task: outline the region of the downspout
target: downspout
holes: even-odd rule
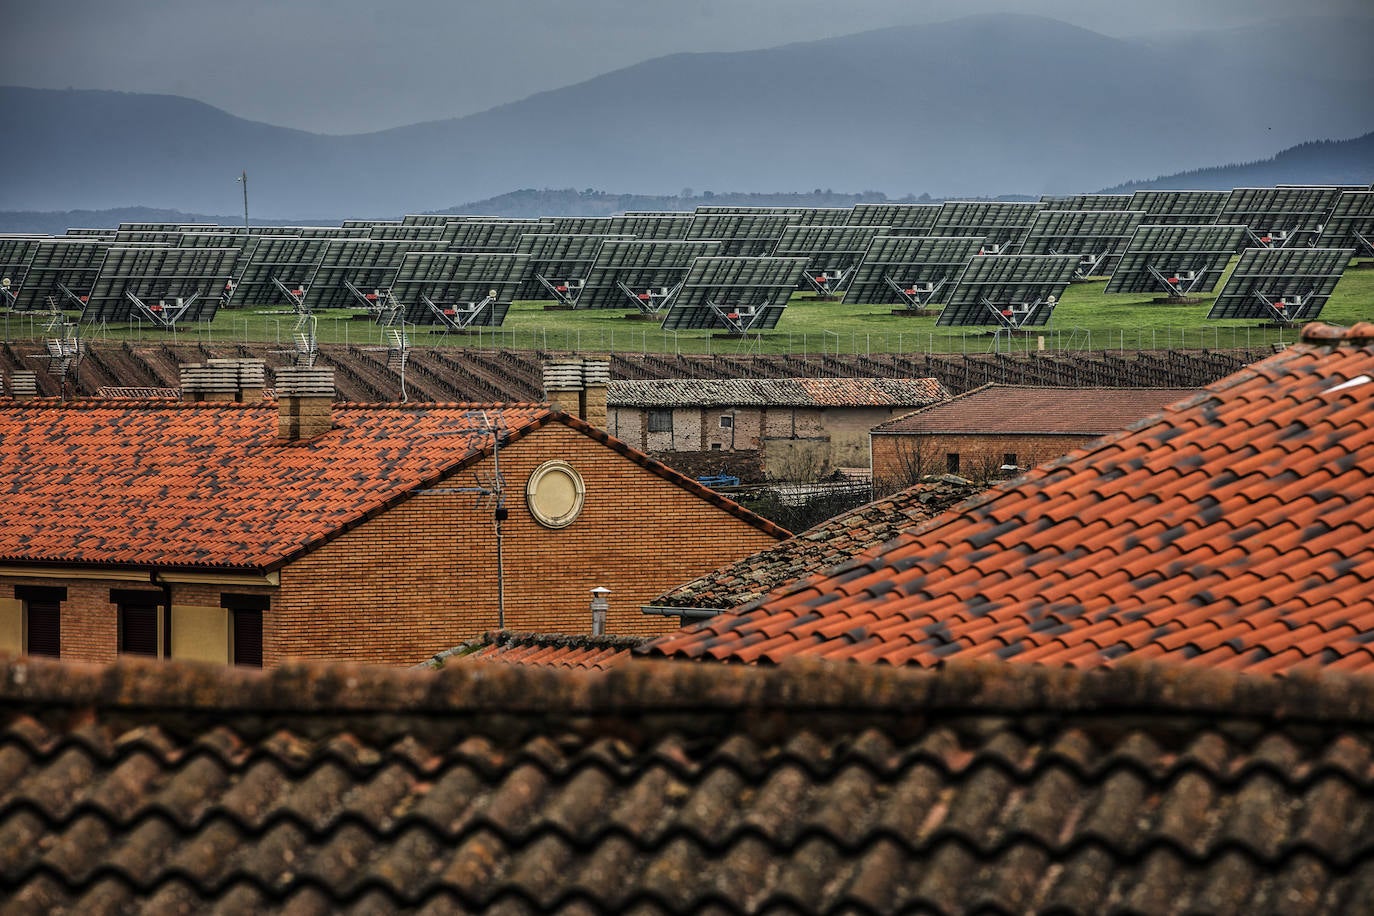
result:
[[[163,592],[162,613],[162,629],[163,635],[162,658],[171,659],[172,627],[172,584],[161,579],[158,570],[152,570],[150,574],[150,581],[154,584],[160,586]]]

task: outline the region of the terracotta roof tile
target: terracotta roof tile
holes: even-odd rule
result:
[[[607,391],[608,406],[625,406],[820,407],[917,407],[948,399],[951,393],[935,378],[804,378],[756,379],[668,379],[611,381]]]
[[[199,568],[273,568],[423,489],[431,487],[491,452],[492,436],[483,434],[483,414],[498,413],[512,441],[554,421],[563,423],[779,538],[789,533],[584,422],[537,404],[434,404],[334,405],[332,430],[311,440],[283,443],[277,440],[277,406],[272,404],[93,401],[0,403],[0,561],[35,563],[80,563]]]
[[[953,663],[940,673],[812,662],[765,669],[636,661],[607,672],[492,664],[453,664],[440,671],[290,665],[267,672],[135,660],[108,667],[0,659],[0,872],[8,909],[19,911],[305,910],[772,911],[840,912],[1109,910],[1254,912],[1298,902],[1313,913],[1363,911],[1374,880],[1374,679],[1318,671],[1287,679],[1150,665],[1086,672],[1027,665]]]
[[[440,668],[456,662],[492,662],[572,669],[604,669],[628,660],[630,650],[648,641],[645,637],[533,634],[499,630],[485,633],[454,648],[440,653],[418,667]]]
[[[777,616],[805,607],[823,616],[805,641],[777,643],[770,660],[806,655],[929,666],[971,656],[1065,665],[1116,665],[1143,656],[1185,665],[1259,666],[1268,672],[1316,659],[1323,665],[1360,669],[1374,639],[1374,454],[1374,382],[1332,387],[1374,375],[1374,345],[1361,328],[1343,336],[1315,330],[1306,344],[1289,348],[1107,439],[1010,482],[838,565],[782,584],[729,617],[729,631],[737,640],[765,630],[777,639]],[[720,660],[746,660],[715,640],[727,623],[716,617],[646,645],[645,654],[700,658],[693,646],[706,641]],[[861,647],[843,637],[845,621],[872,618]],[[942,651],[913,651],[933,626],[942,634]]]

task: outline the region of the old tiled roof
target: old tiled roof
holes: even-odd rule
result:
[[[1057,912],[1358,913],[1374,909],[1374,681],[1335,674],[1287,679],[1152,667],[1088,672],[1006,665],[954,665],[941,673],[816,664],[769,669],[635,662],[605,673],[493,665],[452,665],[441,671],[294,667],[251,673],[207,666],[129,662],[110,667],[0,661],[0,882],[12,912],[367,912],[392,911],[771,912]]]
[[[1098,436],[1118,431],[1172,403],[1186,399],[1196,393],[1196,389],[1088,388],[1029,387],[990,384],[973,390],[945,402],[926,407],[889,421],[875,428],[874,434],[927,434],[987,433],[1008,434]]]
[[[608,390],[608,406],[665,406],[812,407],[903,407],[924,405],[947,399],[950,394],[937,379],[857,378],[790,378],[786,379],[676,379],[611,381]]]
[[[885,542],[903,530],[927,521],[957,504],[982,492],[984,488],[958,476],[927,477],[923,482],[834,517],[780,543],[678,587],[655,600],[653,604],[666,607],[731,609],[759,598],[776,587],[830,567]]]
[[[275,568],[490,453],[492,438],[482,433],[484,412],[498,412],[511,440],[552,422],[563,422],[648,469],[774,535],[785,538],[788,532],[581,421],[537,404],[429,404],[335,405],[332,431],[307,441],[278,444],[276,404],[93,401],[0,403],[0,562],[106,564],[192,568]]]
[[[630,659],[630,650],[648,642],[648,637],[605,635],[601,636],[519,633],[504,629],[485,633],[454,648],[437,654],[423,665],[430,667],[441,667],[451,663],[477,661],[578,669],[605,669]]]
[[[1130,430],[1078,450],[831,570],[784,586],[739,614],[715,618],[653,643],[647,651],[670,656],[752,662],[803,655],[929,667],[955,659],[984,658],[1087,667],[1151,657],[1189,665],[1283,673],[1309,668],[1374,669],[1374,325],[1362,323],[1338,338],[1334,329],[1309,330],[1307,341],[1243,370]]]

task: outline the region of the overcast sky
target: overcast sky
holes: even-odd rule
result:
[[[1011,11],[1046,15],[1117,37],[1176,30],[1229,28],[1286,16],[1370,15],[1368,0],[994,0],[231,0],[0,0],[6,30],[0,48],[0,84],[50,88],[108,89],[181,95],[204,101],[240,117],[324,133],[354,133],[465,115],[668,53],[759,48],[886,27],[943,20],[978,12]]]

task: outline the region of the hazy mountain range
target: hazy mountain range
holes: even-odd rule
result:
[[[211,214],[241,211],[240,171],[248,171],[251,214],[262,221],[327,214],[369,217],[439,209],[521,188],[627,188],[650,194],[678,194],[682,188],[775,191],[830,187],[943,197],[1092,191],[1149,176],[1255,160],[1304,141],[1362,135],[1374,127],[1374,74],[1359,36],[1368,34],[1368,21],[1325,20],[1125,41],[1044,18],[993,14],[933,25],[894,28],[759,51],[670,55],[467,117],[351,136],[319,135],[247,121],[193,100],[171,96],[74,90],[0,89],[0,110],[10,133],[0,149],[0,209],[45,211],[145,206]]]

